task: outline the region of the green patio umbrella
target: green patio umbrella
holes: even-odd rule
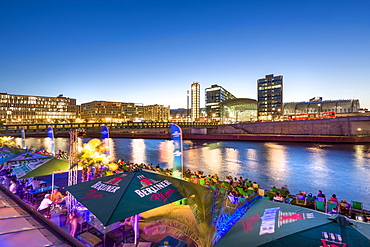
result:
[[[180,187],[191,190],[194,188],[193,186],[186,186],[189,182],[158,173],[147,170],[136,169],[135,171],[103,177],[67,187],[66,188],[74,197],[101,221],[104,226],[106,226],[116,222],[141,213],[187,197],[178,192]],[[199,185],[200,189],[209,189]],[[191,191],[187,192],[191,195]]]
[[[269,247],[302,246],[335,246],[340,247],[349,246],[370,246],[370,224],[350,220],[344,216],[338,214],[334,215],[327,214],[306,208],[267,200],[258,199],[237,223],[219,240],[215,246],[246,246],[250,247],[259,246]]]
[[[42,176],[57,173],[63,172],[67,172],[69,168],[69,162],[65,160],[58,159],[52,156],[48,155],[37,154],[37,153],[26,152],[26,153],[17,156],[7,161],[7,164],[13,165],[12,166],[13,171],[18,178],[25,178]]]

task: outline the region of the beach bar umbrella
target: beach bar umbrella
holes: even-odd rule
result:
[[[189,182],[158,173],[147,170],[137,169],[134,171],[103,177],[78,184],[67,187],[66,188],[75,198],[100,220],[103,225],[106,226],[116,222],[141,213],[184,198],[177,188],[180,186],[186,187]]]
[[[12,165],[14,174],[20,179],[23,178],[35,177],[53,174],[63,172],[67,172],[69,168],[69,162],[65,160],[58,159],[52,156],[48,155],[37,154],[37,153],[26,152],[26,153],[17,156],[7,161],[8,164]]]
[[[296,246],[324,246],[322,247],[335,246],[341,247],[350,246],[370,246],[370,225],[362,222],[350,220],[344,216],[338,214],[332,215],[327,214],[306,208],[267,200],[258,199],[236,224],[217,242],[215,246],[248,246],[252,247],[257,246],[271,247]]]

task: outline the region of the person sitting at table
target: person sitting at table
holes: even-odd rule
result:
[[[45,194],[44,198],[41,202],[37,210],[37,211],[43,215],[48,218],[50,217],[50,206],[51,206],[53,202],[50,199],[51,194]]]
[[[54,188],[50,198],[53,203],[62,203],[63,201],[63,196],[61,192],[60,193],[59,188]]]

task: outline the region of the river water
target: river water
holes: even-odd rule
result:
[[[262,142],[241,142],[221,141],[217,142],[197,141],[184,141],[184,169],[197,170],[203,171],[205,175],[217,173],[220,179],[224,179],[228,175],[247,178],[260,184],[262,188],[268,189],[274,186],[279,187],[287,185],[291,192],[295,194],[302,190],[315,195],[320,188],[329,198],[334,192],[339,200],[344,199],[350,202],[352,200],[363,202],[366,209],[370,209],[370,144],[330,144],[294,143]],[[173,162],[173,141],[146,139],[129,139],[115,138],[110,140],[111,155],[114,160],[122,159],[127,162],[142,163],[155,165],[160,164],[162,168],[172,168]],[[43,148],[48,150],[49,144],[49,138],[26,138],[26,145],[35,150]],[[55,143],[56,150],[69,151],[69,138],[56,138]],[[20,145],[22,139],[16,137],[15,142]],[[91,139],[81,139],[82,144],[87,142]]]

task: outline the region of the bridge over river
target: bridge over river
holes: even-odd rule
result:
[[[201,140],[219,140],[242,141],[278,141],[319,142],[350,143],[370,143],[370,116],[351,116],[349,117],[339,117],[332,119],[323,119],[292,121],[260,122],[253,122],[222,125],[210,122],[185,122],[177,123],[182,129],[184,139]],[[22,128],[25,130],[25,134],[29,137],[45,137],[48,125],[53,127],[55,137],[69,137],[69,133],[71,129],[83,129],[86,137],[100,137],[101,127],[106,126],[109,128],[111,137],[124,138],[167,139],[171,138],[169,130],[170,122],[132,123],[81,123],[59,124],[10,125],[6,125],[0,126],[0,135],[19,136]]]

